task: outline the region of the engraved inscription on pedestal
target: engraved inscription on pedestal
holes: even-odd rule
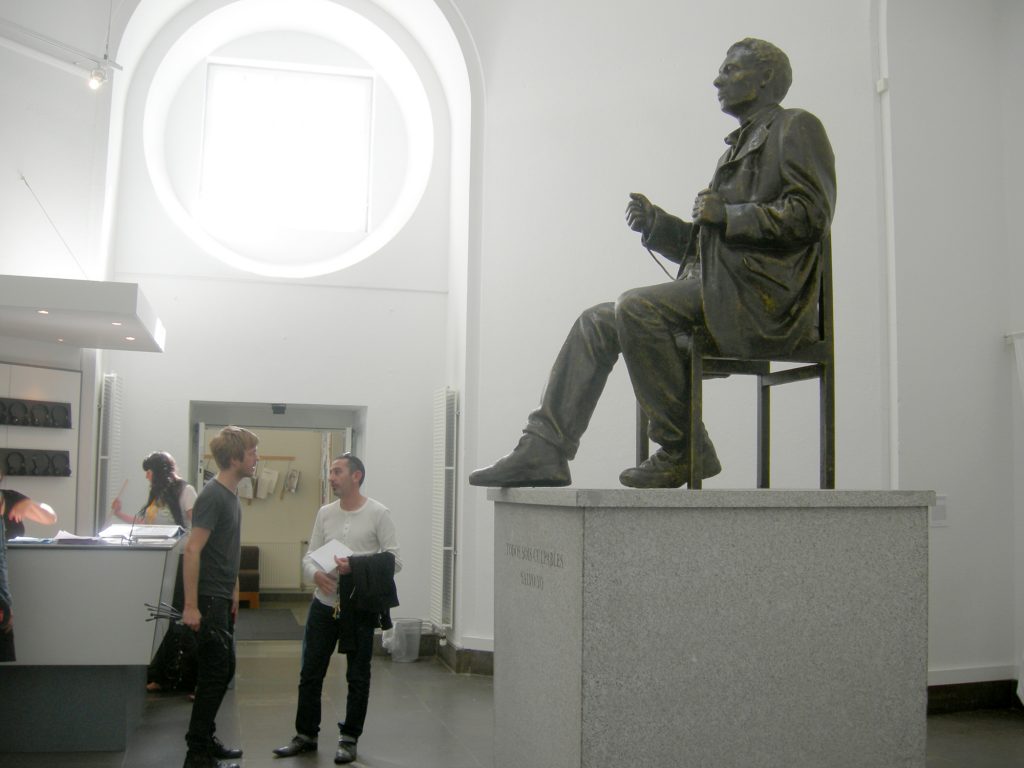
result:
[[[579,765],[581,703],[581,661],[582,517],[564,510],[536,508],[495,517],[495,602],[512,608],[495,617],[495,637],[516,637],[515,643],[495,646],[495,683],[505,694],[494,715],[506,725],[496,737],[496,748],[520,768]]]
[[[544,569],[548,568],[563,569],[565,565],[564,553],[542,547],[506,542],[505,547],[505,554],[509,559],[522,561],[523,565],[520,571],[520,582],[522,586],[543,591],[545,583]]]

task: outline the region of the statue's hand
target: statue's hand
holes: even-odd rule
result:
[[[646,234],[650,232],[654,222],[654,205],[641,193],[630,193],[630,199],[626,209],[626,219],[629,226],[634,231]]]
[[[711,225],[722,225],[726,222],[725,204],[723,199],[718,193],[708,189],[703,189],[697,195],[693,206],[692,215],[694,224]]]

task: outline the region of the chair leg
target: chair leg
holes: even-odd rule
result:
[[[820,450],[821,454],[820,463],[820,488],[825,489],[832,489],[836,488],[835,465],[835,385],[834,362],[823,363],[820,381]]]
[[[757,380],[758,389],[757,402],[757,487],[762,488],[770,488],[770,433],[771,409],[770,402],[771,398],[770,385],[766,384],[763,376],[758,375]]]
[[[636,444],[635,449],[636,465],[638,466],[649,457],[648,420],[638,401],[636,405]]]
[[[694,342],[691,347],[690,362],[690,379],[689,383],[690,401],[689,440],[689,475],[688,488],[693,489],[702,489],[702,474],[700,470],[703,459],[700,435],[700,426],[702,422],[702,383],[703,379],[701,351],[698,344]]]

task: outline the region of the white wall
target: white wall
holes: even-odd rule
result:
[[[1005,344],[1013,287],[1007,237],[1003,174],[1006,161],[1021,162],[1017,140],[1003,142],[1005,93],[1020,92],[1017,71],[1002,67],[998,29],[1009,35],[1010,16],[998,1],[963,5],[904,0],[890,4],[890,80],[893,97],[893,147],[899,335],[899,383],[900,485],[931,488],[947,497],[949,526],[931,528],[930,663],[932,683],[1015,677],[1014,544],[1012,410],[1012,349]],[[1017,40],[1022,29],[1017,13]]]
[[[125,438],[122,455],[142,457],[158,445],[183,461],[188,452],[188,401],[267,402],[359,405],[367,407],[367,437],[363,457],[369,470],[365,492],[388,506],[393,512],[408,576],[400,577],[401,615],[426,617],[429,597],[429,539],[431,408],[433,390],[442,385],[444,360],[433,351],[444,339],[445,297],[431,293],[401,293],[308,286],[291,288],[271,283],[141,277],[140,283],[171,332],[164,354],[149,355],[109,352],[105,368],[124,377]]]
[[[1019,44],[1024,26],[1024,5],[1014,0],[1004,0],[996,6],[999,20],[997,35],[999,53],[998,66],[1003,75],[999,98],[1002,112],[1000,142],[1003,147],[1011,148],[1019,145],[1020,126],[1024,120],[1024,88],[1014,74],[1024,71],[1024,51]],[[1005,202],[1001,215],[1001,224],[1007,234],[1004,241],[1010,297],[1006,330],[1012,333],[1024,332],[1024,302],[1019,301],[1019,289],[1024,283],[1024,243],[1017,234],[1016,215],[1024,206],[1024,191],[1018,181],[1024,177],[1024,152],[1005,152],[1003,160],[1002,191]],[[1014,549],[1014,603],[1016,610],[1016,661],[1024,664],[1024,382],[1016,372],[1012,375],[1014,442],[1011,465],[1013,474],[1015,544]]]
[[[0,103],[4,103],[4,120],[0,121],[0,269],[3,273],[84,279],[103,279],[105,262],[98,246],[110,90],[94,92],[88,89],[83,78],[0,46]],[[106,4],[98,1],[32,3],[19,0],[0,0],[0,18],[45,34],[75,47],[102,54],[106,29]]]
[[[785,0],[772,4],[741,0],[727,6],[679,2],[441,0],[466,50],[479,120],[474,129],[463,415],[465,473],[512,448],[568,326],[580,309],[661,276],[622,219],[627,192],[639,191],[683,214],[709,177],[732,121],[718,112],[711,81],[728,44],[749,34],[775,41],[791,55],[796,79],[787,104],[809,108],[823,119],[837,154],[839,197],[834,231],[838,382],[839,484],[845,488],[934,488],[949,497],[950,526],[932,531],[931,666],[936,683],[1016,675],[1015,632],[1024,637],[1021,502],[1022,419],[1002,333],[1024,329],[1024,310],[1009,292],[1024,277],[1019,243],[1011,237],[1023,162],[1015,141],[1022,112],[1019,83],[1022,10],[1013,0],[988,0],[979,4],[893,0],[889,4],[897,279],[896,306],[888,305],[874,2]],[[366,404],[370,493],[392,505],[404,540],[403,609],[426,615],[429,472],[430,391],[454,378],[445,278],[425,292],[402,280],[402,264],[420,253],[419,242],[396,241],[379,272],[298,285],[241,279],[236,275],[175,276],[155,265],[117,276],[137,279],[170,331],[165,355],[108,354],[103,368],[124,374],[138,453],[163,434],[172,453],[187,454],[188,400]],[[18,88],[0,84],[10,116],[0,131],[0,256],[7,271],[81,277],[26,200],[15,170],[23,165],[74,190],[53,207],[54,220],[72,222],[72,245],[88,250],[96,214],[81,212],[104,143],[92,136],[84,153],[73,149],[106,118],[84,109],[74,78],[0,49],[0,63],[23,75]],[[456,642],[483,649],[492,642],[493,522],[484,491],[462,487]],[[611,487],[632,458],[632,398],[623,368],[616,371],[572,470],[577,486]],[[727,469],[708,486],[743,487],[753,484],[753,393],[744,382],[720,382],[708,386],[707,420]],[[776,418],[777,484],[812,488],[816,482],[814,392],[781,396]],[[46,11],[27,0],[0,0],[0,15],[89,49],[100,47],[106,2],[51,0]],[[120,226],[117,250],[175,258],[179,237],[165,221],[139,207]],[[897,452],[890,457],[888,322],[892,310],[899,329]],[[355,326],[366,338],[353,348],[329,329]],[[0,356],[47,357],[0,339]],[[447,227],[450,213],[442,206],[428,209]]]

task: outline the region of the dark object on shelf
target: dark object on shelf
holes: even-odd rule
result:
[[[58,476],[70,476],[71,472],[68,454],[65,452],[51,454],[51,474]]]
[[[39,401],[9,398],[0,398],[0,424],[6,424],[16,426],[26,426],[71,429],[71,404],[64,402]]]
[[[69,451],[63,450],[49,450],[0,448],[0,471],[9,476],[43,476],[66,477],[71,475]]]
[[[29,420],[29,412],[28,407],[25,402],[17,400],[8,401],[7,415],[9,424],[14,425],[27,425]]]
[[[31,474],[36,475],[46,475],[50,474],[50,457],[41,453],[34,453],[31,457]]]

